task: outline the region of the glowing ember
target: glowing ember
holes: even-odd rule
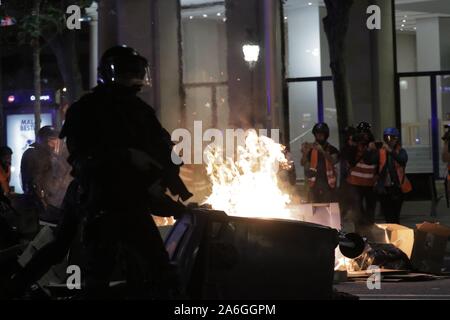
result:
[[[349,271],[350,267],[350,259],[344,257],[338,258],[336,256],[335,269],[333,270],[338,271]]]
[[[257,135],[256,131],[248,130],[244,145],[237,146],[236,160],[229,158],[224,159],[224,152],[219,147],[210,145],[205,152],[207,172],[212,184],[212,193],[205,202],[211,205],[213,209],[225,211],[228,215],[248,217],[281,218],[289,219],[291,215],[287,206],[291,201],[290,196],[279,189],[277,173],[279,168],[289,165],[284,153],[284,147],[267,137]]]
[[[155,223],[158,227],[169,226],[173,225],[175,222],[174,218],[172,217],[166,217],[152,216]]]

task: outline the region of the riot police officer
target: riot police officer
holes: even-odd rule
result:
[[[167,298],[177,282],[176,276],[169,264],[169,258],[158,230],[150,214],[163,215],[179,215],[186,209],[182,203],[173,201],[165,194],[166,188],[174,195],[186,200],[192,196],[179,178],[179,166],[172,162],[172,144],[169,133],[162,127],[152,108],[137,96],[142,87],[149,83],[148,62],[136,50],[125,46],[117,46],[105,51],[98,66],[98,86],[72,105],[68,110],[60,137],[66,139],[74,180],[67,191],[64,208],[65,214],[55,241],[43,249],[43,253],[31,261],[31,267],[25,267],[26,271],[16,277],[20,286],[37,278],[49,264],[57,262],[69,248],[71,238],[75,237],[77,224],[82,223],[84,255],[86,259],[86,267],[81,269],[85,292],[88,298],[108,298],[109,280],[114,269],[119,250],[125,249],[127,257],[133,257],[139,267],[134,270],[134,282],[128,284],[132,296],[143,298],[151,296]]]
[[[164,291],[171,281],[169,259],[158,230],[149,213],[158,214],[161,206],[169,202],[175,214],[184,208],[181,204],[171,202],[165,194],[166,187],[174,194],[185,200],[191,196],[178,177],[179,167],[172,162],[172,144],[169,133],[163,128],[157,118],[153,109],[137,96],[142,87],[149,84],[150,76],[147,60],[134,49],[124,46],[116,46],[106,51],[101,59],[98,70],[98,86],[69,108],[60,137],[66,138],[69,152],[69,162],[73,168],[73,174],[79,182],[83,192],[81,201],[86,210],[84,237],[87,259],[86,286],[94,297],[103,295],[107,288],[119,247],[124,247],[140,261],[143,283],[135,283],[135,290],[146,290],[147,285]],[[151,202],[149,189],[160,191],[153,192]]]

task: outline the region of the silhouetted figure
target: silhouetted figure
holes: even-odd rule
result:
[[[10,186],[9,186],[11,175],[11,161],[13,152],[9,147],[5,146],[4,146],[0,148],[0,188],[1,188],[0,192],[5,195],[8,195],[10,192]]]
[[[40,277],[49,267],[62,259],[68,251],[79,225],[82,225],[82,239],[87,268],[82,268],[83,286],[87,298],[107,298],[110,278],[117,261],[119,250],[125,250],[128,257],[133,257],[134,263],[133,276],[127,278],[131,294],[140,298],[151,297],[169,298],[177,285],[176,276],[169,264],[169,258],[158,230],[150,214],[166,216],[180,215],[186,208],[165,194],[166,188],[174,195],[186,200],[192,196],[179,178],[179,166],[172,162],[172,144],[169,133],[162,127],[155,114],[154,110],[136,95],[148,81],[148,62],[132,48],[120,46],[106,50],[99,64],[99,85],[69,108],[60,137],[66,139],[74,180],[69,187],[64,200],[63,211],[64,215],[55,240],[37,253],[23,271],[16,275],[9,286],[13,294],[21,291],[26,285]]]
[[[39,213],[39,218],[47,222],[58,223],[61,217],[61,209],[62,199],[69,182],[69,177],[70,167],[67,162],[61,155],[62,144],[58,136],[59,132],[54,128],[50,126],[44,126],[39,131],[35,142],[24,152],[21,162],[21,171],[22,185],[24,193],[30,200],[34,201]]]
[[[3,249],[7,247],[15,244],[18,240],[17,235],[14,231],[10,222],[8,218],[9,218],[12,209],[11,204],[9,197],[10,191],[11,191],[9,186],[11,174],[11,159],[13,152],[8,146],[4,146],[0,148],[0,249]]]

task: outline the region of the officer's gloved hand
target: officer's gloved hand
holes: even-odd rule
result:
[[[162,171],[163,169],[162,165],[152,158],[146,153],[140,150],[139,150],[132,148],[128,149],[129,153],[129,159],[131,164],[134,168],[140,172],[145,173],[147,173],[155,171]]]
[[[148,192],[152,199],[155,200],[162,199],[164,198],[166,194],[164,193],[166,192],[165,188],[163,188],[161,183],[161,179],[160,179],[156,181],[148,188]]]
[[[151,210],[153,215],[164,217],[169,217],[173,216],[177,220],[181,218],[183,214],[187,213],[187,207],[183,203],[173,200],[170,196],[166,195],[165,196],[157,199],[152,199],[151,204]]]
[[[187,211],[187,207],[182,203],[171,198],[166,192],[167,189],[162,186],[161,181],[162,180],[158,180],[148,189],[148,193],[150,197],[150,205],[153,215],[165,217],[170,217],[172,216],[176,219],[178,219]]]

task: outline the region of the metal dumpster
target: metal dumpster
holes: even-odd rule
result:
[[[217,211],[197,209],[178,220],[166,238],[166,246],[173,264],[177,266],[189,297],[197,299],[331,299],[335,257],[335,249],[339,242],[338,231],[331,228],[309,223],[285,220],[232,217]]]

